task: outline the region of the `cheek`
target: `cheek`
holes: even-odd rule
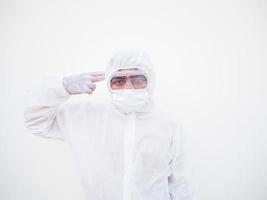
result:
[[[141,87],[139,88],[145,88],[147,86],[147,82],[145,82],[139,86]]]
[[[144,84],[144,86],[147,86],[147,80]]]
[[[111,89],[114,90],[122,89],[124,87],[113,85],[111,85]]]

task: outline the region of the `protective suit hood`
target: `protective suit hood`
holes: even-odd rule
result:
[[[133,110],[137,113],[151,112],[154,107],[154,104],[152,100],[153,90],[154,92],[155,77],[152,64],[149,56],[147,52],[143,49],[139,49],[133,48],[135,49],[125,49],[118,52],[113,55],[108,64],[106,67],[106,74],[105,72],[106,84],[112,99],[112,91],[110,85],[110,81],[114,72],[122,69],[137,68],[145,72],[147,80],[147,88],[149,99],[146,104]],[[115,103],[113,98],[112,103],[114,107],[124,113],[128,112],[130,108],[127,109],[122,107],[118,107]]]

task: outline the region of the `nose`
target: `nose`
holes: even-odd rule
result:
[[[131,81],[127,80],[125,84],[125,87],[123,88],[128,89],[134,89],[133,84],[132,85]]]

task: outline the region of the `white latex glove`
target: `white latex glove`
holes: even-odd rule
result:
[[[96,82],[101,81],[105,79],[105,73],[102,71],[98,72],[83,73],[75,75],[67,76],[63,77],[63,85],[68,93],[71,94],[83,94],[87,93],[88,94],[92,94],[96,87],[95,81]]]

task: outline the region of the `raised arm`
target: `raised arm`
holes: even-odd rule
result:
[[[34,134],[47,138],[64,139],[63,127],[64,125],[64,110],[63,103],[71,96],[65,89],[62,83],[62,77],[50,76],[44,78],[33,87],[28,93],[26,99],[26,104],[24,112],[24,116],[25,124],[29,131]]]
[[[27,95],[26,106],[24,112],[24,116],[26,127],[34,134],[47,138],[60,139],[64,140],[65,136],[64,127],[65,129],[65,118],[66,104],[65,103],[71,95],[82,94],[92,94],[96,87],[95,82],[100,81],[104,79],[104,74],[100,72],[92,72],[90,73],[85,73],[63,77],[53,76],[45,77],[37,84],[33,88]]]

